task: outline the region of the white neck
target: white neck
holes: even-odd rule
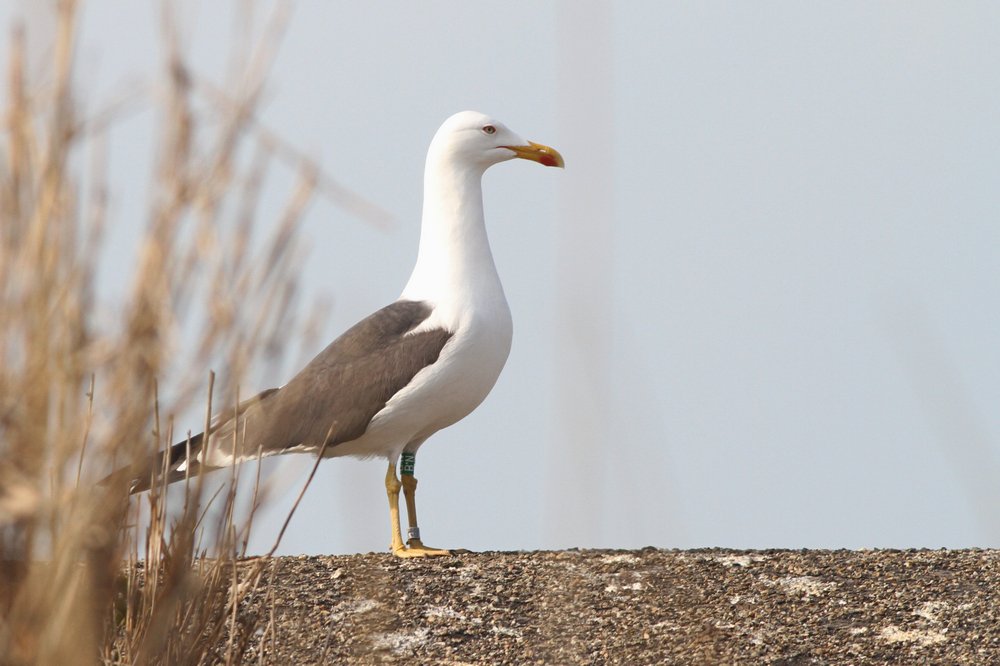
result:
[[[485,226],[481,182],[484,169],[460,164],[446,151],[432,151],[428,154],[425,168],[422,224],[417,261],[410,279],[402,293],[401,299],[430,301],[453,326],[466,316],[474,316],[476,309],[507,307],[491,251]]]

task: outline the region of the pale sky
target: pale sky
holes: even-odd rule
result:
[[[512,357],[491,396],[471,417],[428,440],[417,459],[421,529],[431,546],[497,550],[579,547],[1000,547],[1000,5],[990,2],[766,2],[602,3],[562,2],[297,2],[269,85],[264,121],[340,181],[392,213],[397,224],[380,231],[322,201],[311,208],[300,232],[310,252],[300,267],[305,300],[328,298],[332,312],[310,355],[358,319],[396,298],[416,255],[424,151],[439,123],[456,110],[475,109],[498,117],[523,136],[559,148],[568,163],[564,173],[520,161],[492,168],[484,179],[487,225],[516,326]],[[383,461],[325,461],[283,539],[283,554],[385,550],[389,539]],[[96,103],[126,81],[152,78],[159,53],[156,4],[103,1],[85,5],[81,80]],[[109,250],[127,256],[146,206],[152,114],[134,115],[112,132],[113,218],[121,227]],[[188,3],[184,16],[198,72],[218,76],[233,36],[232,3]],[[288,476],[288,492],[257,523],[251,551],[269,548],[312,460],[299,457],[276,467]],[[285,383],[292,366],[247,391]],[[112,298],[114,268],[102,277]],[[268,192],[276,209],[285,192]]]

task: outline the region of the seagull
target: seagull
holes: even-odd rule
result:
[[[449,117],[431,140],[425,163],[422,220],[417,260],[410,278],[398,299],[362,320],[334,340],[283,387],[269,389],[240,404],[234,413],[218,415],[208,430],[164,450],[142,474],[131,474],[130,494],[145,491],[155,483],[171,483],[198,474],[264,456],[300,452],[329,456],[384,457],[389,461],[385,481],[390,513],[391,553],[402,558],[448,555],[451,551],[424,546],[417,521],[415,455],[428,437],[468,416],[489,394],[508,358],[512,337],[511,313],[494,262],[485,225],[481,179],[492,165],[514,159],[530,160],[549,167],[564,167],[563,157],[553,148],[524,139],[497,120],[478,112],[464,111]],[[402,489],[408,518],[407,542],[403,542],[398,498]]]

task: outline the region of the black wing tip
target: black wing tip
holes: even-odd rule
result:
[[[179,466],[188,459],[188,454],[197,454],[201,448],[203,433],[199,433],[173,445],[169,448],[154,455],[149,464],[138,469],[134,466],[124,467],[113,472],[97,483],[102,487],[112,487],[124,484],[128,478],[128,494],[134,495],[151,489],[154,483],[163,483],[162,474],[166,471],[165,484],[170,484],[183,479],[188,476],[196,476],[199,472],[199,465],[194,461],[184,470],[177,470]]]

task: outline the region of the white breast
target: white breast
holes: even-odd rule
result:
[[[406,387],[394,395],[375,416],[362,437],[328,449],[328,456],[354,455],[363,457],[382,456],[393,460],[405,449],[413,450],[434,433],[457,422],[472,412],[486,397],[495,385],[509,354],[512,337],[512,321],[505,301],[503,309],[492,309],[462,323],[453,334],[435,363],[420,371]]]

